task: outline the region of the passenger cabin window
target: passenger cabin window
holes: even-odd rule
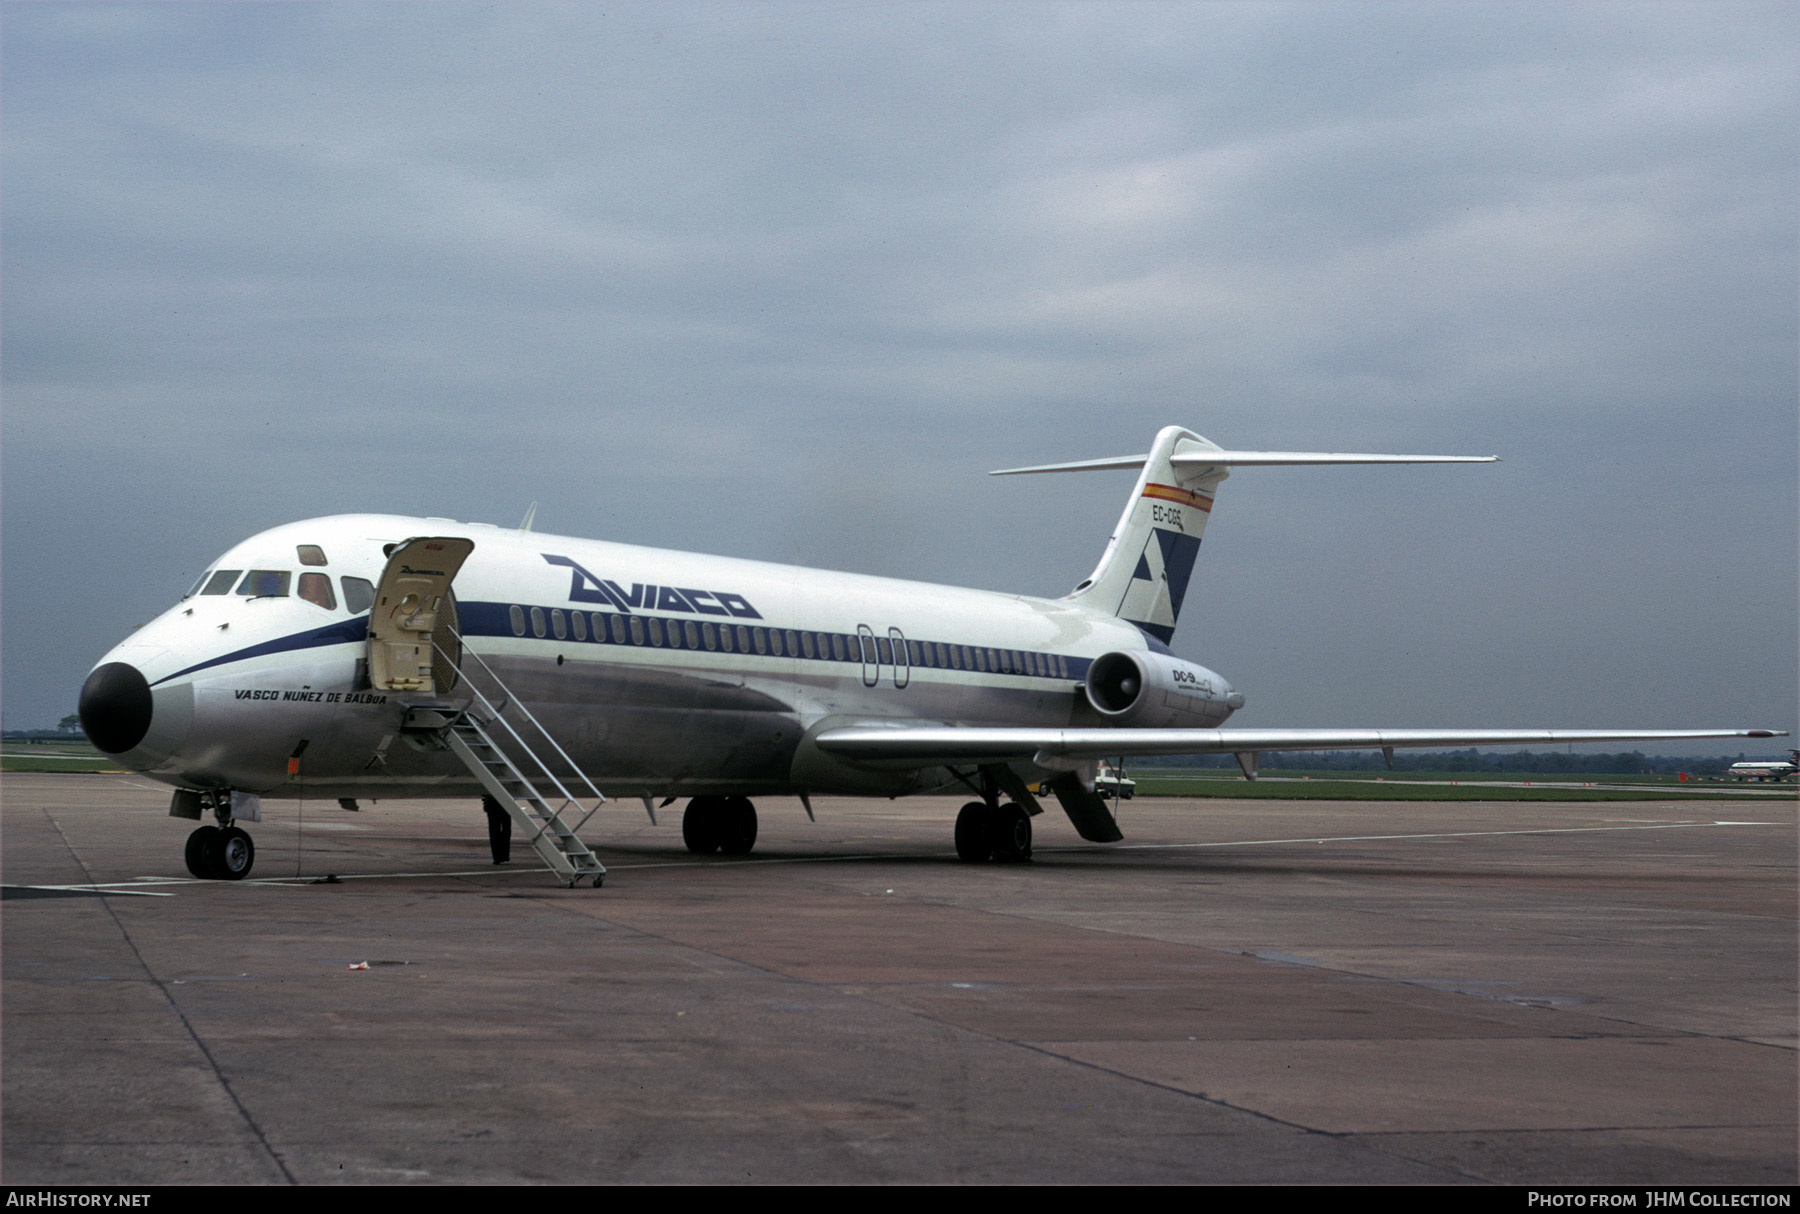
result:
[[[341,580],[345,608],[353,615],[368,611],[373,604],[375,595],[373,583],[365,579],[345,576]]]
[[[519,605],[512,605],[509,609],[509,622],[514,636],[524,636],[526,629],[524,609]],[[348,606],[349,596],[349,589],[347,583],[352,579],[346,579],[346,600]]]
[[[214,573],[200,593],[204,595],[224,595],[229,593],[235,581],[243,571],[239,570],[221,569]]]
[[[306,566],[324,566],[328,563],[322,548],[316,545],[304,544],[297,546],[297,551],[299,563]]]
[[[236,589],[239,595],[250,597],[286,597],[289,593],[289,587],[292,575],[286,570],[250,570]]]
[[[336,601],[329,576],[314,572],[300,574],[298,585],[298,597],[327,610],[336,610]]]

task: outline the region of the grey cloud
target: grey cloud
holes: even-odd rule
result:
[[[1794,698],[1795,14],[1788,6],[904,5],[821,12],[781,6],[70,5],[7,6],[4,38],[6,718],[17,725],[56,719],[92,658],[234,538],[288,518],[370,507],[511,522],[537,497],[544,527],[1054,595],[1088,570],[1128,487],[1115,476],[993,483],[989,466],[1140,450],[1158,426],[1179,421],[1234,445],[1499,451],[1499,469],[1239,474],[1222,497],[1178,647],[1249,686],[1256,721],[1275,723],[1790,723]],[[68,598],[105,605],[66,620]]]

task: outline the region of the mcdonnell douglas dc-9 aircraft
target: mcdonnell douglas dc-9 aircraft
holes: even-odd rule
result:
[[[970,863],[1029,859],[1038,803],[1029,786],[1044,783],[1083,839],[1103,843],[1123,838],[1094,781],[1102,757],[1231,752],[1252,780],[1265,752],[1405,747],[1776,736],[1773,730],[1612,730],[1220,729],[1245,698],[1221,676],[1169,651],[1217,490],[1234,466],[1486,462],[1488,457],[1228,451],[1181,427],[1165,428],[1147,454],[1003,471],[1142,470],[1097,568],[1062,599],[1044,599],[692,554],[434,519],[348,514],[285,525],[247,539],[220,557],[177,605],[108,652],[82,686],[78,718],[91,742],[129,768],[174,786],[172,815],[215,822],[192,831],[185,857],[194,876],[237,880],[251,871],[255,847],[237,821],[260,821],[261,798],[482,798],[491,815],[517,825],[546,864],[570,886],[606,872],[578,832],[609,794],[642,798],[648,812],[684,796],[683,840],[696,853],[747,854],[757,837],[752,796],[809,798],[815,792],[888,797],[966,787],[973,795],[953,827],[957,854]]]

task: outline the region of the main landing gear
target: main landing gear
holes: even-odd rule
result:
[[[684,843],[691,852],[702,855],[722,852],[727,855],[746,855],[753,849],[757,834],[757,818],[752,802],[742,797],[699,796],[691,798],[684,812],[682,830]]]
[[[253,841],[247,832],[237,827],[202,826],[191,833],[185,846],[185,858],[188,869],[195,877],[206,879],[238,880],[247,876],[252,869],[255,852]]]
[[[965,804],[957,817],[954,834],[957,853],[960,859],[968,863],[1007,862],[1028,862],[1031,857],[1032,833],[1030,817],[1025,809],[1011,802],[992,804],[981,800]]]

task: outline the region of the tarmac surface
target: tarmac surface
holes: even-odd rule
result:
[[[1796,1182],[1796,804],[1133,800],[1121,808],[1125,845],[1086,846],[1054,810],[1039,819],[1032,865],[967,867],[949,848],[957,799],[815,800],[816,826],[794,802],[764,801],[754,856],[693,858],[681,848],[678,805],[650,827],[638,802],[614,803],[586,833],[612,871],[603,889],[564,889],[516,842],[512,865],[493,868],[476,803],[265,803],[255,873],[244,883],[190,881],[180,855],[190,823],[167,817],[168,790],[130,776],[8,775],[0,789],[4,867],[0,1178],[11,1184],[512,1182],[967,1182],[1789,1184]]]

